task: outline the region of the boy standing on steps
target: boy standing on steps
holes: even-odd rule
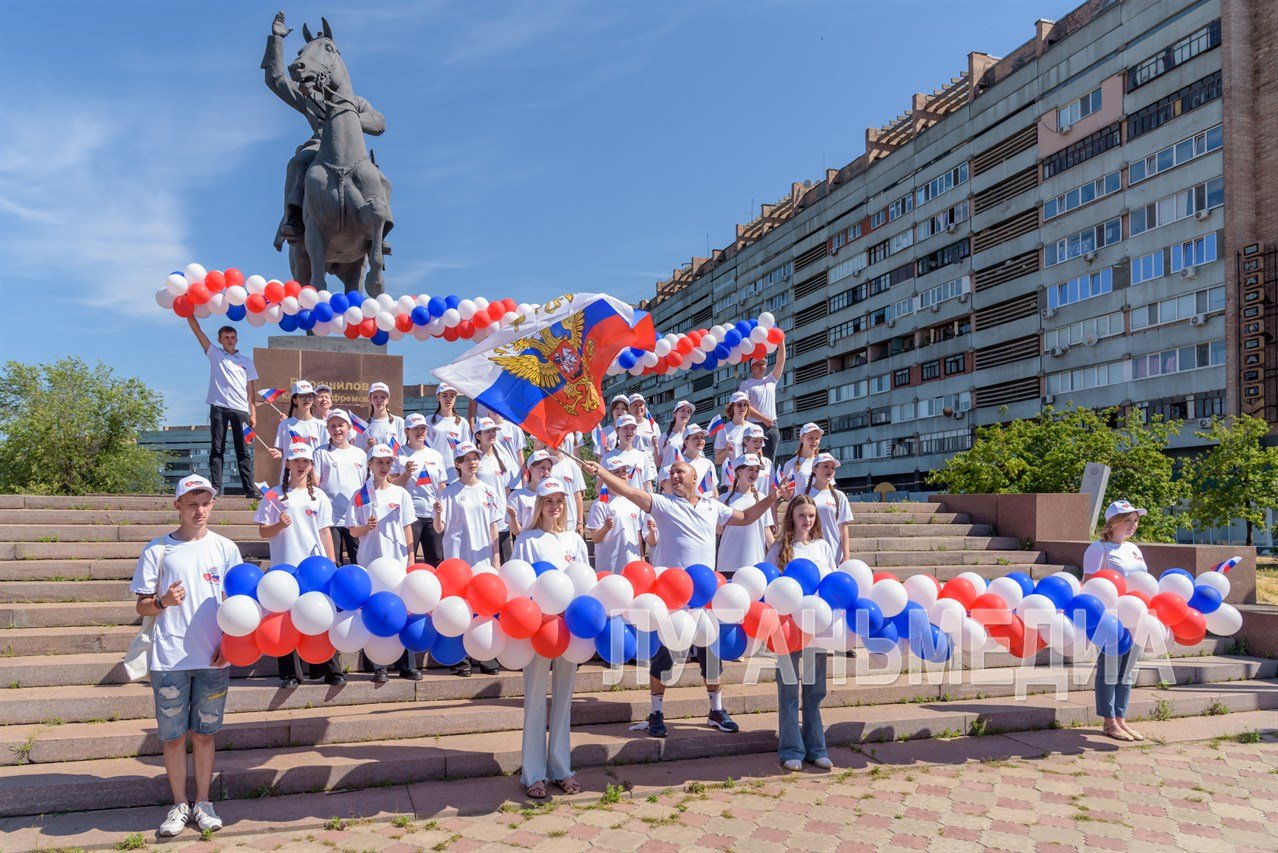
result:
[[[231,669],[221,654],[222,635],[215,616],[223,596],[222,580],[227,571],[243,561],[235,543],[207,529],[216,493],[208,479],[193,473],[179,481],[173,502],[181,520],[177,530],[148,542],[140,558],[130,588],[137,596],[136,609],[142,617],[155,616],[149,667],[165,767],[175,803],[157,832],[161,837],[175,836],[193,819],[201,831],[216,831],[223,826],[209,799],[215,753],[214,734],[221,729]],[[196,800],[194,809],[188,804],[186,743],[189,732],[194,767]]]

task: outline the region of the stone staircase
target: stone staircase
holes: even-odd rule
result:
[[[155,731],[150,686],[126,683],[119,660],[138,623],[127,587],[141,544],[176,521],[167,499],[134,497],[64,498],[0,495],[0,817],[164,804],[169,796]],[[215,796],[225,799],[297,794],[444,779],[508,775],[518,770],[522,713],[522,677],[516,672],[462,679],[434,669],[419,683],[395,679],[381,686],[356,673],[340,689],[310,682],[293,691],[278,690],[273,659],[235,670],[219,750]],[[834,657],[824,714],[830,745],[1094,724],[1088,663],[1053,662],[1045,651],[1032,666],[996,653],[975,666],[922,667],[916,660],[906,672],[888,671],[880,656]],[[706,702],[694,666],[666,696],[670,738],[658,741],[626,729],[648,713],[647,671],[610,672],[596,663],[580,668],[574,710],[574,765],[580,767],[775,752],[776,700],[771,667],[737,663],[725,671],[725,705],[743,727],[735,736],[703,727]],[[1018,569],[1038,578],[1062,569],[1013,540],[935,504],[855,504],[854,548],[865,562],[903,576],[923,572],[943,580],[970,569],[992,578]],[[1161,718],[1278,708],[1278,661],[1228,655],[1232,642],[1212,638],[1166,662],[1143,664],[1131,715]],[[215,510],[216,529],[240,542],[246,558],[266,559],[246,500],[224,497]]]

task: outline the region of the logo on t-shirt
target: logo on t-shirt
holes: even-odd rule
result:
[[[388,511],[393,511],[399,509],[399,504],[391,502],[387,504]]]
[[[316,510],[309,507],[305,509],[305,514],[309,517],[313,517],[318,515]]]
[[[221,580],[220,572],[215,568],[210,568],[203,573],[203,579],[207,582],[215,584],[220,584]]]

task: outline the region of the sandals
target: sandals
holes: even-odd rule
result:
[[[1124,723],[1119,724],[1123,731],[1129,735],[1134,741],[1145,741],[1145,736],[1139,732],[1129,727]]]
[[[541,800],[547,798],[548,794],[545,780],[540,780],[525,787],[525,793],[529,798]]]
[[[1126,731],[1117,725],[1104,726],[1103,733],[1107,736],[1118,741],[1134,742],[1135,738]]]
[[[582,792],[582,786],[577,782],[574,774],[563,779],[555,782],[556,786],[560,788],[565,795],[574,795]]]

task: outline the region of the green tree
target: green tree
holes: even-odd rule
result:
[[[1172,541],[1177,526],[1170,510],[1180,502],[1184,491],[1183,482],[1173,479],[1173,461],[1164,451],[1171,436],[1179,430],[1180,422],[1166,422],[1157,416],[1146,425],[1138,411],[1130,410],[1124,415],[1116,408],[1099,411],[1071,406],[1061,411],[1047,406],[1038,417],[978,428],[972,447],[949,458],[944,466],[931,474],[931,482],[954,493],[1023,493],[1078,492],[1087,462],[1100,462],[1112,468],[1104,503],[1123,498],[1150,510],[1140,526],[1140,538],[1147,541]]]
[[[137,445],[139,431],[159,427],[163,412],[162,396],[137,379],[120,377],[101,362],[92,368],[79,358],[66,358],[50,364],[27,364],[9,361],[0,372],[0,491],[53,494],[120,493],[154,493],[162,490],[161,455]]]
[[[1184,476],[1190,487],[1187,514],[1198,530],[1227,525],[1234,519],[1242,519],[1246,525],[1246,545],[1253,545],[1253,527],[1266,525],[1265,509],[1278,507],[1278,446],[1263,447],[1261,442],[1270,429],[1265,419],[1243,415],[1228,421],[1214,418],[1209,429],[1194,433],[1198,437],[1215,444],[1211,450],[1187,461],[1184,466]]]

